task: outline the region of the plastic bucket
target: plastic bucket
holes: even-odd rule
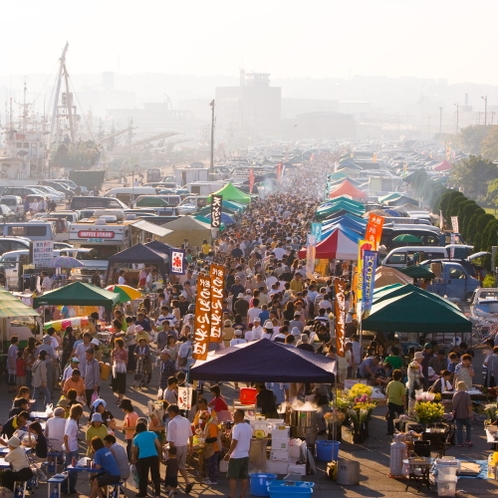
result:
[[[322,440],[317,440],[315,444],[316,444],[316,450],[317,460],[328,462],[334,461],[338,460],[340,442],[336,441]]]
[[[264,473],[254,473],[249,475],[250,481],[250,491],[252,496],[257,496],[266,497],[270,496],[268,488],[278,476],[276,474]]]
[[[289,497],[307,498],[311,497],[313,493],[313,489],[311,487],[303,486],[298,487],[282,486],[272,486],[268,486],[269,494],[270,498],[291,498]]]
[[[254,388],[252,388],[245,387],[240,389],[239,398],[240,403],[246,405],[250,405],[255,403],[256,401],[257,390]]]

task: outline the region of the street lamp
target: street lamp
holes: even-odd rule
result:
[[[454,105],[456,106],[456,134],[460,133],[459,132],[459,103],[455,103]]]
[[[484,101],[485,105],[484,116],[484,126],[486,129],[487,123],[487,95],[485,96],[481,96],[481,97]]]

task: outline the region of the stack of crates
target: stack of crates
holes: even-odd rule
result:
[[[281,425],[273,429],[271,433],[271,444],[270,459],[267,463],[267,470],[272,473],[279,474],[287,474],[290,460],[290,426]]]

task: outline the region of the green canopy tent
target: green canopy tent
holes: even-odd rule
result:
[[[64,305],[87,306],[101,306],[105,307],[107,311],[111,311],[113,306],[119,302],[119,295],[115,293],[90,284],[79,282],[74,282],[58,289],[46,293],[41,296],[37,297],[33,300],[33,304],[34,308],[44,305]]]
[[[402,243],[404,243],[408,245],[413,244],[422,244],[422,240],[418,237],[412,234],[401,234],[392,239],[393,242]]]
[[[376,331],[387,331],[425,333],[458,333],[471,332],[473,323],[460,311],[428,296],[415,292],[406,294],[374,303],[369,316],[362,321],[363,330]]]
[[[231,183],[227,183],[223,188],[213,193],[212,195],[219,195],[223,196],[223,200],[233,201],[244,204],[249,204],[251,201],[251,196],[246,194]],[[211,194],[207,199],[207,203],[211,203]]]
[[[460,311],[460,308],[454,303],[434,293],[425,290],[412,284],[395,286],[390,289],[386,287],[379,289],[379,293],[374,293],[373,305],[388,299],[401,296],[412,293],[416,293],[430,298],[454,309]]]
[[[400,272],[410,277],[415,279],[419,278],[424,279],[434,279],[435,275],[430,269],[423,265],[418,265],[399,269]]]

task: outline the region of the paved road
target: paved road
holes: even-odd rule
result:
[[[348,487],[338,485],[326,478],[325,471],[325,463],[317,462],[318,467],[317,474],[305,478],[315,483],[314,498],[335,497],[376,497],[389,496],[408,497],[416,493],[420,496],[436,496],[435,488],[428,491],[424,487],[418,494],[418,487],[410,487],[405,493],[406,481],[388,478],[389,464],[389,450],[390,438],[385,435],[386,431],[384,416],[385,408],[377,407],[370,425],[370,436],[364,445],[352,445],[349,432],[344,429],[340,452],[340,458],[360,461],[360,485]],[[498,481],[467,479],[459,479],[457,489],[466,491],[468,496],[498,496]],[[475,423],[474,427],[475,433],[475,447],[461,449],[453,447],[448,451],[449,455],[462,455],[471,459],[485,459],[489,453],[489,449],[483,437],[482,425]],[[224,476],[220,476],[218,485],[210,487],[202,484],[200,478],[196,480],[191,496],[228,496],[228,484]],[[145,414],[147,401],[153,398],[155,390],[138,390],[128,388],[127,397],[132,400],[139,414]],[[123,418],[121,410],[117,408],[115,398],[110,389],[109,383],[105,383],[101,393],[116,418],[121,422]],[[89,486],[85,476],[80,476],[77,487],[82,496],[88,496]],[[8,397],[0,397],[0,407],[5,419],[11,402]],[[34,494],[40,498],[46,496],[46,485],[42,485]],[[235,393],[229,384],[224,388],[225,394],[229,397]],[[126,492],[127,497],[134,497],[136,490],[129,488]],[[157,385],[157,368],[153,375],[151,385]],[[179,497],[183,495],[183,485],[180,477],[180,490]],[[81,426],[86,428],[87,418],[83,417]],[[132,384],[132,374],[128,374],[128,383]],[[82,431],[80,440],[84,441],[84,435]],[[122,434],[117,433],[117,437],[122,440]],[[53,395],[59,395],[60,391],[55,391]],[[164,474],[164,466],[160,471]],[[87,409],[84,415],[88,415]]]

